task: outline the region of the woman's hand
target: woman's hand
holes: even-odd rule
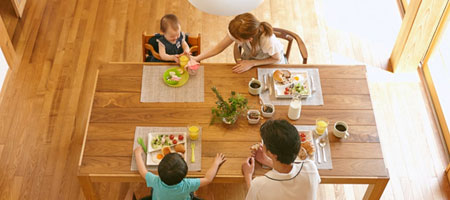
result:
[[[196,61],[196,62],[200,62],[198,56],[190,56],[190,59]]]
[[[253,60],[243,60],[241,61],[237,64],[237,65],[232,68],[233,72],[238,73],[242,73],[249,70],[256,65],[255,61]]]

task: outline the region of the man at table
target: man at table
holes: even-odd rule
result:
[[[285,200],[294,199],[316,199],[318,186],[321,181],[316,165],[312,161],[308,160],[300,163],[294,163],[300,149],[300,140],[297,129],[286,120],[270,120],[261,125],[260,132],[263,144],[257,148],[252,150],[252,157],[249,157],[242,166],[242,170],[248,189],[247,200],[266,199],[270,200],[281,199]],[[255,160],[262,164],[273,168],[263,176],[257,177],[252,180],[252,176],[254,171]]]

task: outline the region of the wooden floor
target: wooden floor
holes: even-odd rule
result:
[[[94,73],[99,66],[108,62],[135,62],[141,60],[140,38],[142,31],[157,32],[159,18],[166,13],[175,13],[181,20],[182,29],[187,32],[202,34],[202,48],[207,49],[215,45],[225,34],[226,26],[231,17],[221,17],[205,14],[195,9],[185,0],[162,1],[154,0],[64,0],[28,0],[23,19],[14,25],[12,41],[22,60],[22,65],[10,75],[0,107],[0,199],[84,199],[76,177],[78,160],[89,106],[85,103],[89,97],[86,91],[92,90]],[[320,14],[320,1],[308,0],[267,0],[254,12],[259,19],[268,21],[277,27],[282,27],[296,32],[305,40],[309,53],[309,63],[320,64],[349,64],[353,62],[361,62],[375,67],[369,67],[369,82],[383,153],[391,178],[382,199],[449,199],[450,190],[443,173],[449,157],[443,148],[417,75],[393,75],[378,68],[385,68],[386,57],[380,57],[368,43],[341,30],[328,27],[325,20]],[[319,199],[361,199],[366,186],[353,185],[320,185]],[[242,199],[246,192],[243,185],[213,184],[199,191],[200,195],[208,199]],[[96,184],[97,190],[103,199],[121,199],[131,187],[142,195],[148,191],[140,184],[111,184]],[[233,62],[231,48],[219,56],[212,58],[206,62]],[[299,63],[298,49],[294,49],[291,63]]]

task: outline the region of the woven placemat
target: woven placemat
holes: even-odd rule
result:
[[[325,146],[326,156],[327,162],[323,162],[323,160],[322,158],[322,163],[319,164],[317,161],[317,154],[320,150],[320,152],[322,156],[322,151],[321,147],[317,144],[317,135],[313,133],[313,142],[316,150],[315,154],[315,158],[314,161],[318,169],[331,169],[333,168],[332,163],[331,153],[330,148],[330,144],[328,136],[328,129],[326,129],[326,131],[322,137],[327,137],[326,142],[327,140],[327,145]],[[310,130],[314,131],[315,130],[315,126],[313,124],[312,126],[308,125],[295,125],[298,131],[306,130]]]
[[[190,76],[188,82],[184,85],[178,88],[170,87],[163,82],[163,75],[166,70],[170,68],[174,67],[174,65],[165,65],[157,66],[154,65],[150,66],[143,66],[143,72],[141,92],[141,102],[204,102],[204,66],[200,66],[196,76]]]
[[[197,141],[191,141],[188,136],[186,138],[187,144],[186,148],[187,152],[186,157],[187,155],[186,161],[189,171],[200,171],[201,169],[202,141],[201,143],[202,137],[202,129],[200,126],[199,137]],[[163,133],[167,133],[169,134],[175,132],[184,132],[188,133],[187,127],[143,127],[137,126],[135,132],[134,143],[132,151],[139,145],[137,142],[137,138],[141,137],[146,145],[148,144],[148,133],[154,132]],[[194,142],[195,146],[195,163],[191,163],[191,142]],[[135,160],[135,156],[133,152],[131,166],[131,171],[138,171],[137,166]],[[147,170],[157,171],[157,166],[147,166]],[[146,163],[147,156],[144,153],[143,156],[144,163]]]
[[[316,90],[312,92],[311,96],[306,98],[302,99],[302,105],[324,105],[322,90],[320,81],[319,70],[316,68],[262,68],[258,68],[258,80],[263,81],[263,74],[270,74],[272,75],[275,70],[279,70],[300,71],[307,71],[310,77],[312,77],[312,87]],[[260,96],[264,101],[266,103],[271,103],[275,105],[289,105],[291,100],[291,99],[276,98],[274,94],[270,95],[268,90],[260,94]],[[273,85],[269,86],[273,89]]]

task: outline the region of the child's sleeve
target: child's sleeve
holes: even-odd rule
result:
[[[198,178],[186,178],[182,181],[184,181],[184,185],[185,189],[186,190],[190,192],[192,192],[198,190],[198,189],[200,185],[200,179]]]
[[[150,172],[147,172],[146,176],[145,177],[147,187],[154,187],[158,180],[158,176],[157,176]]]

